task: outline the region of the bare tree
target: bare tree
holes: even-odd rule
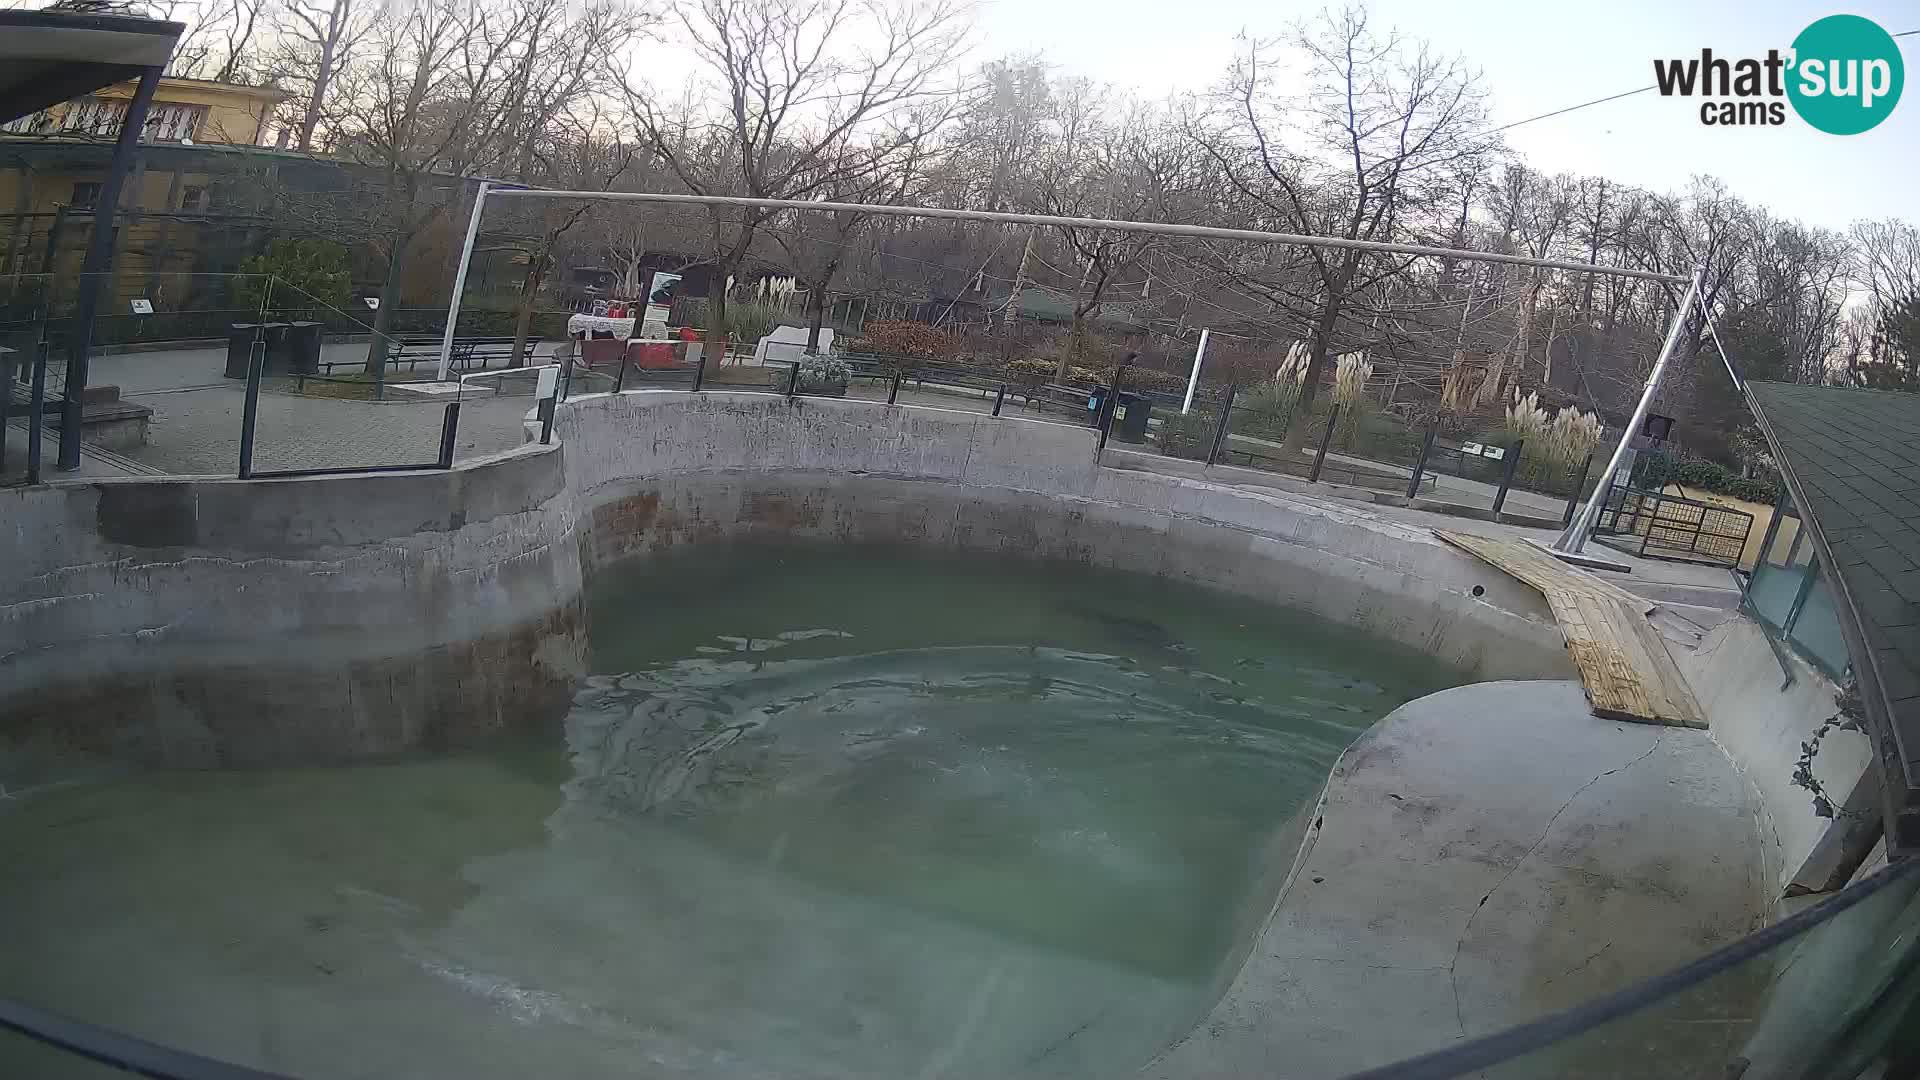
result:
[[[1274,90],[1277,42],[1248,39],[1225,82],[1213,95],[1213,112],[1194,131],[1239,200],[1256,218],[1294,232],[1368,241],[1392,240],[1428,220],[1444,219],[1461,160],[1490,154],[1484,97],[1475,74],[1456,59],[1436,57],[1423,45],[1373,33],[1362,10],[1351,7],[1297,28],[1291,43],[1308,59],[1312,87],[1304,101],[1283,100]],[[1357,297],[1405,268],[1408,260],[1372,258],[1358,250],[1311,247],[1240,268],[1225,263],[1242,284],[1279,302],[1298,303],[1297,272],[1304,270],[1315,291],[1306,328],[1311,355],[1289,443],[1297,447],[1342,322]]]
[[[356,49],[374,29],[378,6],[363,0],[315,0],[285,0],[276,20],[276,54],[273,66],[282,79],[302,88],[300,118],[292,140],[293,148],[304,153],[314,149],[315,138],[342,72],[349,68]]]
[[[823,152],[817,167],[830,177],[814,191],[824,201],[901,205],[918,197],[926,190],[934,135],[952,114],[949,108],[929,107],[912,114],[903,125],[886,133],[881,140],[889,152],[876,154],[870,146],[851,145]],[[854,243],[872,219],[872,215],[848,210],[828,213],[792,213],[767,223],[799,282],[808,290],[806,352],[816,352],[830,301],[830,291],[842,268],[855,258]],[[864,169],[848,168],[842,159],[851,156],[861,160]]]
[[[693,97],[671,111],[645,89],[628,86],[626,96],[644,140],[688,192],[779,199],[806,199],[868,173],[898,152],[906,135],[895,121],[954,91],[953,69],[966,41],[966,11],[952,0],[876,0],[858,5],[850,0],[696,0],[675,8],[680,38],[700,67]],[[744,262],[769,211],[716,209],[709,215],[715,286],[711,314],[716,335],[725,333],[726,286]]]
[[[1851,274],[1855,286],[1865,294],[1866,301],[1859,316],[1863,330],[1856,336],[1873,362],[1885,364],[1893,359],[1887,352],[1891,336],[1877,332],[1878,324],[1893,315],[1913,297],[1920,296],[1920,227],[1895,219],[1855,222],[1848,232],[1855,251]],[[1861,370],[1857,361],[1853,369]]]
[[[525,6],[458,0],[418,0],[415,4],[380,15],[368,36],[369,61],[343,70],[338,92],[324,104],[324,119],[344,156],[376,173],[380,179],[350,211],[362,229],[363,240],[385,257],[384,279],[367,360],[369,375],[384,370],[393,307],[397,306],[405,261],[416,240],[467,196],[469,178],[494,168],[510,151],[504,136],[519,104],[510,92],[512,73],[532,46],[526,33],[530,13]]]
[[[271,21],[275,0],[169,0],[150,11],[153,16],[186,23],[187,29],[177,44],[167,70],[170,75],[228,82],[250,81],[263,75],[256,39]]]

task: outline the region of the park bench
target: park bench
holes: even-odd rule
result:
[[[484,370],[495,360],[500,360],[502,367],[516,366],[507,362],[512,355],[514,338],[510,336],[475,336],[454,338],[451,352],[451,369],[457,372]],[[388,358],[389,364],[395,366],[404,364],[410,372],[423,362],[438,364],[442,342],[439,336],[410,336],[398,339]],[[542,338],[528,337],[519,366],[531,365]],[[357,366],[361,361],[323,361],[319,365],[330,373],[334,366]]]

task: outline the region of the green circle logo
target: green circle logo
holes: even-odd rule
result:
[[[1830,15],[1811,24],[1792,42],[1795,56],[1786,92],[1797,114],[1817,129],[1835,135],[1854,135],[1870,130],[1891,114],[1900,97],[1904,81],[1903,58],[1893,37],[1871,20],[1855,15]]]

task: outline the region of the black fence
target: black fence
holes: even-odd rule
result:
[[[1737,568],[1742,560],[1754,520],[1750,513],[1693,499],[1630,487],[1609,485],[1592,531],[1597,540],[1617,549],[1648,557]]]
[[[1201,393],[1183,415],[1175,398],[1155,428],[1154,445],[1164,455],[1370,490],[1415,501],[1429,500],[1481,511],[1498,518],[1538,524],[1567,523],[1589,490],[1593,455],[1584,453],[1576,463],[1527,452],[1524,442],[1486,443],[1442,435],[1437,428],[1416,429],[1366,405],[1332,403],[1299,419],[1300,431],[1292,430],[1300,411],[1297,394],[1280,385],[1263,385],[1248,390]]]
[[[516,355],[512,332],[475,334],[462,318],[448,383],[436,383],[444,322],[408,333],[375,332],[373,309],[343,310],[270,276],[175,276],[152,300],[136,297],[121,314],[96,313],[90,334],[79,322],[74,298],[83,282],[48,275],[0,278],[0,483],[41,483],[57,451],[66,404],[67,369],[84,341],[90,358],[85,393],[77,393],[82,467],[98,473],[260,477],[449,468],[458,456],[493,452],[521,444],[524,418],[536,368],[547,366],[552,341],[532,332]],[[214,337],[144,341],[167,318],[188,319],[193,331],[218,329]],[[124,342],[102,342],[97,335],[102,324],[130,320]],[[217,306],[194,310],[169,310],[191,297]]]

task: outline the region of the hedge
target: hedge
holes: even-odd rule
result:
[[[1717,463],[1700,459],[1675,459],[1655,454],[1642,459],[1639,482],[1646,487],[1658,489],[1670,484],[1725,495],[1750,502],[1769,505],[1775,502],[1777,486],[1773,481],[1745,478]]]

